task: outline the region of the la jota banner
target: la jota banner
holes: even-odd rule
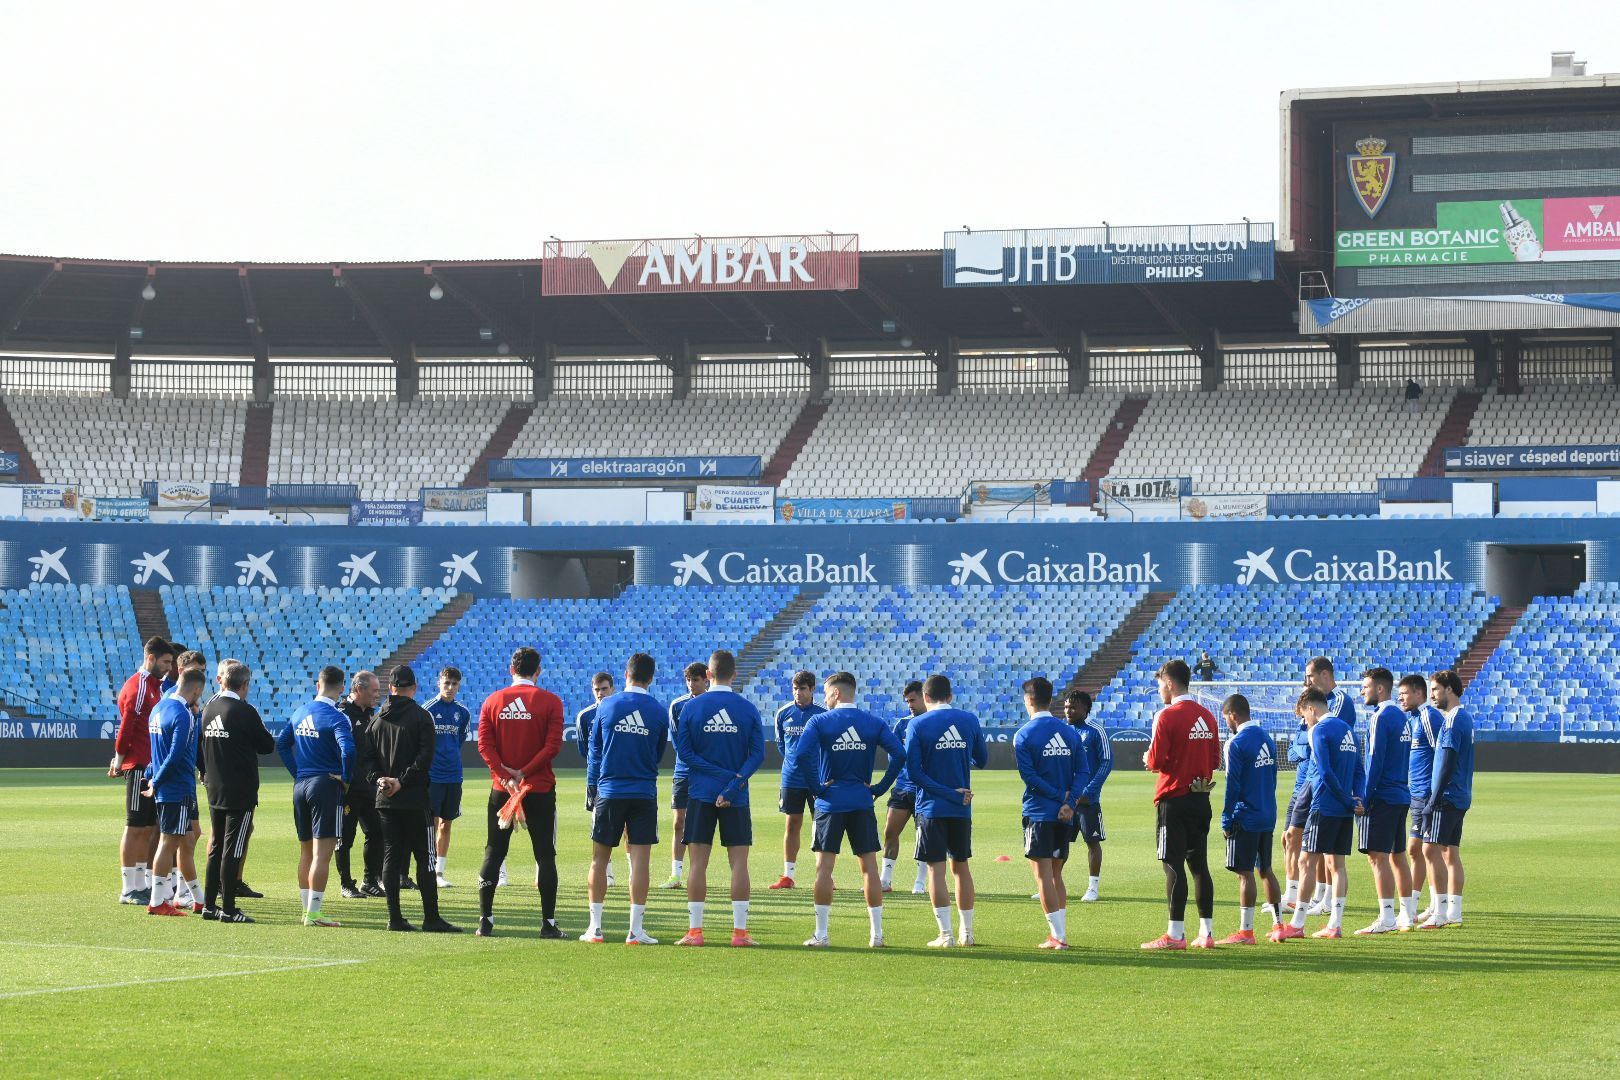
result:
[[[666,293],[852,290],[859,286],[859,242],[856,234],[815,234],[743,237],[706,237],[586,241],[548,241],[545,246],[540,290],[543,296],[657,294]]]
[[[1435,227],[1346,230],[1336,235],[1336,265],[1343,267],[1374,267],[1447,264],[1494,264],[1572,261],[1620,261],[1620,194],[1572,198],[1537,198],[1438,203]]]

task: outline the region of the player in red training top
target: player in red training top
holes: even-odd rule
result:
[[[1156,716],[1150,744],[1143,760],[1147,769],[1159,774],[1156,791],[1158,857],[1164,864],[1169,911],[1168,933],[1141,946],[1149,950],[1186,950],[1184,923],[1188,872],[1193,877],[1201,931],[1192,944],[1196,948],[1213,948],[1213,883],[1207,866],[1207,841],[1212,815],[1209,793],[1222,755],[1214,716],[1188,694],[1190,671],[1186,662],[1176,658],[1163,664],[1156,674],[1159,694],[1166,707]]]
[[[144,775],[150,761],[149,716],[162,696],[161,684],[173,665],[174,647],[158,636],[144,642],[142,666],[128,678],[117,698],[119,721],[115,739],[115,752],[107,776],[124,779],[126,823],[120,845],[122,876],[120,903],[145,905],[151,892],[150,867],[157,843],[156,803],[145,792]]]

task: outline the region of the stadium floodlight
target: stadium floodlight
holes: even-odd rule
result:
[[[429,298],[435,301],[443,300],[444,295],[444,291],[442,287],[439,283],[435,282],[428,291]]]
[[[148,280],[141,291],[141,298],[145,301],[149,302],[154,300],[157,294],[154,286],[152,282]]]

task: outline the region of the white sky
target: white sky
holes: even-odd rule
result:
[[[324,3],[7,4],[0,36],[0,252],[182,260],[345,260],[537,257],[548,234],[567,239],[858,231],[864,249],[938,246],[944,229],[1266,220],[1277,218],[1278,93],[1286,88],[1546,76],[1552,49],[1575,49],[1594,72],[1620,69],[1612,2],[1430,2],[1021,2],[603,3]]]

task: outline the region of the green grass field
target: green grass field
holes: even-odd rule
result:
[[[1614,777],[1481,774],[1464,846],[1469,875],[1465,927],[1445,932],[1220,949],[1212,954],[1142,954],[1137,945],[1164,930],[1163,878],[1152,852],[1148,777],[1117,773],[1107,788],[1104,902],[1070,908],[1071,953],[1037,952],[1045,930],[1021,850],[1015,774],[985,773],[975,803],[978,949],[941,952],[922,947],[936,933],[926,898],[895,893],[886,907],[887,950],[869,951],[852,858],[841,859],[830,951],[801,948],[814,925],[809,891],[766,892],[780,869],[780,820],[772,805],[756,808],[754,932],[765,949],[623,948],[627,901],[622,885],[608,894],[607,945],[538,940],[538,898],[530,888],[504,888],[497,900],[498,939],[473,938],[482,822],[464,819],[452,851],[447,915],[470,931],[461,937],[386,934],[384,901],[327,901],[343,928],[307,931],[296,924],[295,851],[284,776],[268,785],[248,877],[268,898],[242,904],[260,923],[228,927],[194,918],[156,919],[116,903],[120,785],[85,773],[11,770],[0,781],[0,1075],[573,1075],[899,1075],[1252,1074],[1322,1070],[1371,1074],[1604,1074],[1620,1067],[1620,928],[1611,904],[1620,854],[1620,785]],[[561,780],[561,924],[573,937],[584,928],[587,839],[578,772]],[[684,894],[654,891],[648,931],[670,943],[685,929]],[[1353,859],[1347,930],[1367,924],[1376,910],[1365,862]],[[1235,879],[1216,869],[1218,937],[1236,928]],[[730,916],[722,881],[711,879],[710,941],[725,941]],[[903,857],[896,878],[909,886],[913,864]],[[667,868],[668,845],[658,846],[653,868]]]

